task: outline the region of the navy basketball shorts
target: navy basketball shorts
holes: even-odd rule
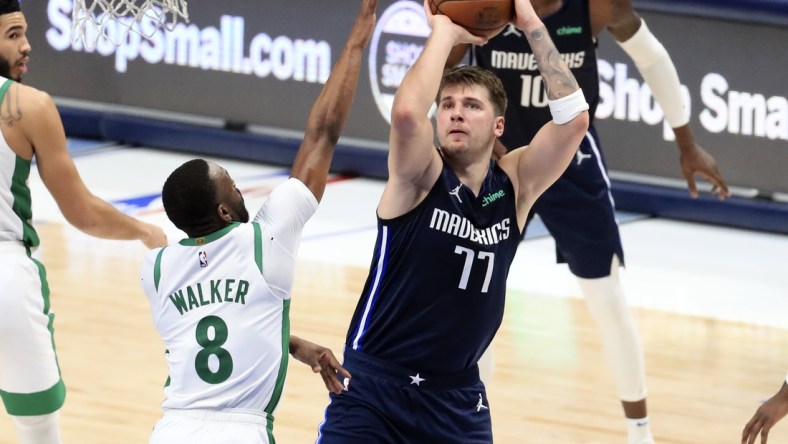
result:
[[[572,273],[581,278],[600,278],[610,275],[612,258],[616,254],[623,266],[624,258],[618,223],[615,218],[615,209],[605,162],[600,148],[595,130],[592,125],[581,143],[576,155],[563,175],[539,197],[532,208],[532,212],[538,214],[555,241],[558,263],[567,263]]]
[[[454,444],[485,444],[493,442],[490,411],[484,386],[478,376],[478,366],[457,374],[436,376],[396,366],[348,348],[345,352],[344,366],[352,375],[346,390],[341,395],[330,394],[330,403],[326,409],[325,418],[319,429],[317,444]]]

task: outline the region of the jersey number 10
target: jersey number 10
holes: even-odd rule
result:
[[[520,106],[528,108],[532,107],[541,108],[546,107],[548,103],[547,95],[544,87],[543,86],[543,79],[541,75],[534,76],[530,75],[521,75],[522,83]]]

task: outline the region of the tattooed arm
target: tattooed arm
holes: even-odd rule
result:
[[[68,222],[85,233],[100,238],[127,240],[138,239],[150,248],[167,245],[166,235],[160,228],[125,215],[108,203],[92,194],[83,182],[68,151],[65,132],[55,104],[47,93],[25,85],[14,83],[8,90],[0,106],[0,126],[7,142],[20,157],[28,160],[35,156],[38,172],[44,184],[57,203],[60,210]]]
[[[523,31],[532,49],[544,81],[545,88],[549,99],[554,100],[567,96],[580,88],[573,75],[555,47],[546,28],[534,11],[529,2],[517,1],[517,14],[515,26]]]
[[[0,106],[0,127],[7,128],[13,127],[14,123],[20,120],[22,116],[19,102],[18,85],[12,82],[6,93],[6,100],[3,100]]]
[[[544,25],[535,12],[529,0],[515,0],[516,15],[513,22],[516,27],[524,32],[532,49],[544,82],[554,120],[544,125],[536,134],[528,147],[511,151],[500,159],[499,163],[516,185],[518,196],[518,219],[522,228],[531,206],[538,196],[553,183],[565,170],[575,153],[588,127],[589,122],[588,111],[570,112],[568,118],[561,118],[562,110],[566,108],[556,104],[565,99],[576,103],[578,99],[587,107],[579,89],[577,82],[555,47]],[[518,122],[505,122],[509,125],[516,125]],[[577,107],[570,107],[575,111],[579,111]]]

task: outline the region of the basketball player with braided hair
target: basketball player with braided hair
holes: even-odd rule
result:
[[[123,214],[111,205],[92,194],[82,181],[67,148],[66,137],[58,111],[48,93],[20,83],[22,75],[26,72],[31,48],[26,37],[27,23],[17,0],[0,0],[0,132],[0,249],[0,284],[3,288],[0,299],[0,397],[13,422],[19,442],[23,444],[59,444],[60,440],[58,412],[64,403],[66,390],[61,376],[54,345],[53,313],[50,308],[50,293],[44,265],[33,256],[40,240],[32,224],[31,194],[27,181],[34,160],[41,179],[68,223],[89,235],[105,239],[140,240],[149,248],[165,245],[167,240],[162,229]]]
[[[150,444],[274,443],[273,416],[282,394],[289,353],[321,373],[328,389],[339,394],[343,390],[337,372],[344,378],[350,377],[329,351],[289,334],[289,311],[297,253],[303,227],[314,214],[323,195],[334,150],[351,109],[359,77],[363,51],[374,29],[377,0],[363,0],[342,53],[310,112],[303,139],[292,166],[290,179],[274,188],[268,198],[251,219],[242,196],[226,170],[213,162],[197,159],[186,162],[167,178],[161,195],[168,218],[189,237],[148,254],[141,270],[141,282],[151,305],[154,325],[164,342],[170,377],[162,406],[164,413],[153,429]]]
[[[605,163],[593,119],[599,96],[596,46],[598,36],[606,29],[632,59],[664,112],[666,122],[672,127],[680,154],[679,163],[692,197],[698,194],[694,176],[699,173],[713,185],[712,192],[725,199],[729,191],[713,157],[697,144],[689,124],[689,113],[683,102],[680,82],[670,56],[632,7],[630,0],[532,0],[531,2],[581,86],[589,102],[592,121],[588,132],[577,148],[576,158],[562,175],[535,204],[529,219],[537,213],[555,240],[558,262],[565,262],[577,278],[586,303],[600,330],[604,351],[624,412],[629,444],[647,444],[653,442],[647,411],[644,357],[641,342],[618,275],[618,268],[624,264],[624,255]],[[484,45],[471,47],[471,64],[492,70],[505,83],[511,106],[507,110],[507,130],[496,145],[496,156],[529,143],[542,124],[551,118],[545,102],[533,98],[529,101],[522,99],[533,91],[539,91],[540,73],[528,61],[534,53],[524,35],[510,27]],[[468,49],[466,45],[455,48],[447,66],[453,66],[460,61]],[[480,362],[486,376],[492,372],[492,354],[490,350]]]
[[[516,0],[515,26],[524,32],[537,52],[537,63],[547,82],[552,120],[544,124],[527,149],[514,151],[497,161],[490,159],[495,141],[503,132],[507,96],[499,79],[491,72],[475,67],[462,67],[444,73],[444,65],[455,44],[484,42],[443,15],[433,15],[426,0],[424,5],[431,31],[423,50],[405,76],[393,99],[387,179],[377,210],[378,233],[368,277],[347,332],[343,365],[354,375],[342,396],[332,395],[317,441],[322,444],[367,443],[450,443],[479,444],[493,442],[490,408],[476,363],[502,323],[507,275],[522,237],[527,215],[536,198],[565,170],[588,126],[588,104],[566,64],[559,58],[551,40],[528,0]],[[437,107],[435,129],[428,113],[434,103]]]

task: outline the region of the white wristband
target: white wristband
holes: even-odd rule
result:
[[[578,89],[574,93],[556,100],[549,100],[548,102],[554,124],[562,125],[568,123],[576,117],[582,112],[589,109],[589,106],[584,97],[582,89]]]
[[[646,25],[645,21],[641,19],[641,26],[631,38],[624,42],[617,42],[622,49],[631,57],[639,71],[650,88],[653,96],[662,109],[666,120],[671,127],[675,128],[686,125],[689,121],[689,112],[684,103],[679,78],[675,67],[667,51],[664,47],[650,31]]]

